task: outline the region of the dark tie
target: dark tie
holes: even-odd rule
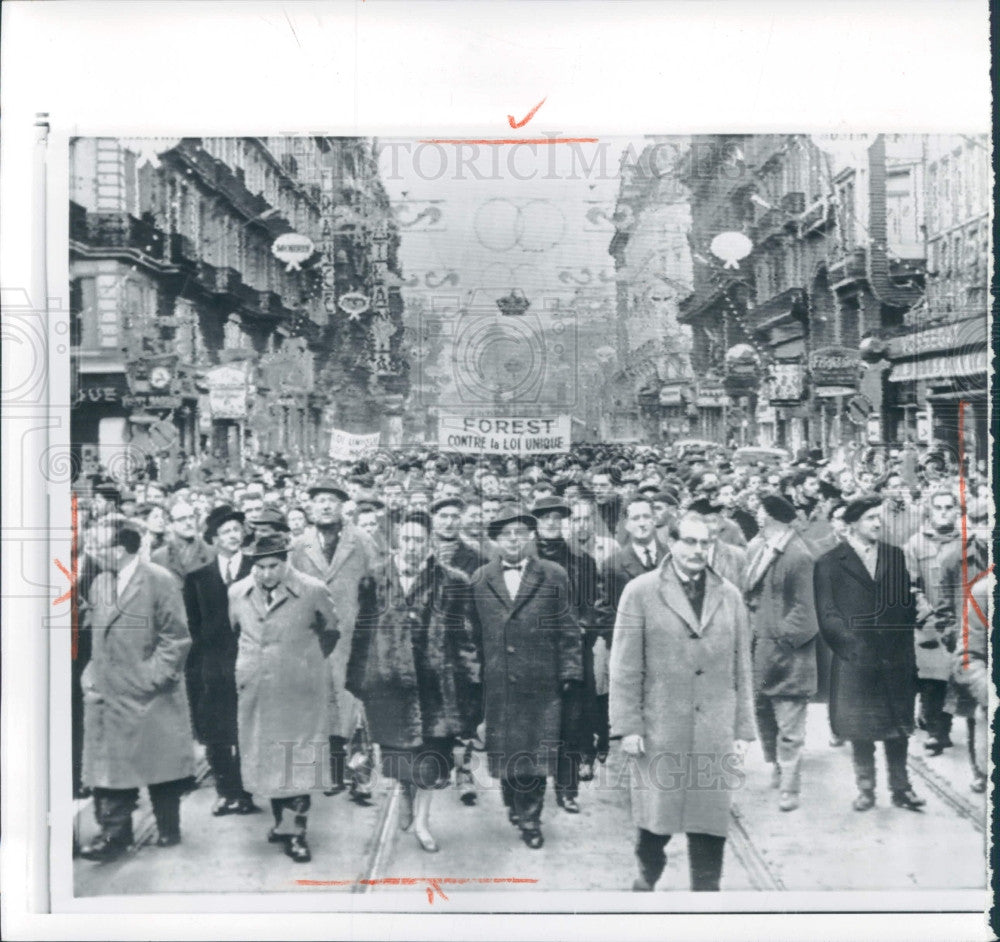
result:
[[[266,589],[267,603],[268,608],[272,606],[275,589],[273,588]]]
[[[337,535],[333,533],[324,534],[323,540],[324,544],[324,554],[328,563],[331,562],[337,546]]]
[[[232,584],[234,580],[233,569],[233,563],[231,559],[226,562],[225,569],[225,584],[228,586]]]
[[[645,547],[645,566],[648,571],[653,568],[655,564],[655,559],[652,547]]]
[[[522,568],[522,564],[511,564],[503,563],[503,571],[520,571]]]

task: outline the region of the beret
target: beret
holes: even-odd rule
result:
[[[786,524],[791,523],[796,517],[797,513],[795,507],[787,500],[780,496],[772,494],[766,494],[761,499],[761,504],[768,515],[778,522]]]
[[[861,518],[865,513],[874,508],[881,506],[883,500],[880,496],[873,494],[869,494],[850,500],[846,506],[843,515],[844,522],[848,524],[855,522]]]
[[[720,508],[712,503],[707,497],[703,497],[694,501],[688,506],[687,511],[702,515],[714,515],[719,513]]]

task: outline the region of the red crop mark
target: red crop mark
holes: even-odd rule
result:
[[[525,144],[530,145],[547,145],[563,143],[597,143],[600,138],[572,138],[547,137],[539,138],[510,139],[506,138],[490,139],[422,139],[418,143],[427,144],[446,144],[463,145],[461,144],[492,146]]]
[[[496,885],[500,884],[509,885],[536,884],[538,879],[530,878],[475,878],[394,877],[390,878],[351,880],[321,880],[299,879],[294,882],[301,886],[321,887],[330,886],[341,887],[354,885],[375,887],[376,886],[424,886],[429,904],[433,905],[436,896],[447,902],[449,898],[442,889],[442,885]]]
[[[970,581],[968,562],[966,486],[964,463],[964,412],[967,404],[964,400],[959,402],[958,411],[958,438],[959,498],[961,513],[961,531],[962,549],[961,568],[962,590],[962,669],[967,670],[969,666],[969,609],[973,609],[983,625],[987,626],[987,618],[971,593],[972,587],[982,578],[989,574],[995,568],[992,564],[977,574]]]
[[[77,657],[79,628],[78,623],[78,602],[76,590],[78,574],[78,501],[77,496],[74,492],[71,496],[71,560],[69,569],[58,559],[53,560],[54,564],[68,580],[69,586],[65,593],[53,600],[54,607],[68,600],[71,602],[71,628],[72,632],[71,651],[71,656],[74,661]]]
[[[533,108],[529,112],[524,119],[520,121],[516,121],[513,115],[508,115],[508,121],[512,129],[519,129],[528,123],[534,116],[547,99],[547,95]]]

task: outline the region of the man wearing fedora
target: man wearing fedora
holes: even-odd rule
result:
[[[206,519],[205,540],[217,553],[216,559],[188,574],[184,583],[184,597],[192,643],[187,675],[196,735],[206,747],[207,758],[213,773],[218,797],[212,811],[213,815],[250,814],[259,810],[242,784],[238,743],[236,672],[237,636],[229,620],[227,587],[249,576],[253,561],[241,551],[244,538],[244,514],[230,505],[215,506]]]
[[[238,700],[239,748],[243,786],[252,794],[270,798],[276,826],[268,833],[268,841],[283,844],[286,854],[296,862],[308,862],[311,858],[306,832],[311,791],[324,788],[321,759],[327,741],[331,676],[327,662],[340,637],[332,597],[322,581],[297,571],[289,564],[288,541],[283,533],[259,537],[247,552],[253,567],[250,575],[228,587],[230,623],[239,640],[235,671]]]
[[[831,673],[830,718],[833,735],[851,741],[858,794],[853,803],[854,810],[864,812],[875,805],[875,741],[883,741],[892,801],[895,806],[919,812],[926,803],[911,789],[906,762],[909,736],[913,733],[916,678],[914,639],[916,608],[903,550],[880,539],[882,532],[882,498],[876,495],[865,495],[849,500],[842,516],[848,529],[843,541],[816,561],[814,573],[815,601],[820,631],[835,655]]]
[[[571,514],[571,508],[556,497],[541,497],[530,512],[537,522],[536,546],[539,559],[556,563],[565,571],[569,580],[571,613],[579,626],[582,653],[583,683],[570,685],[563,696],[562,726],[555,784],[556,799],[559,806],[569,813],[578,813],[579,781],[593,779],[593,764],[596,754],[597,714],[593,647],[599,622],[599,590],[597,564],[587,553],[573,551],[563,536],[563,524]]]
[[[500,556],[479,569],[472,578],[470,620],[482,670],[485,741],[490,776],[501,782],[502,795],[511,823],[518,827],[527,846],[536,850],[544,844],[540,823],[547,775],[556,774],[564,695],[571,686],[583,683],[582,650],[579,628],[572,614],[569,579],[562,567],[528,554],[537,526],[536,518],[510,506],[489,523],[488,534],[497,544]]]
[[[818,632],[813,593],[813,559],[809,549],[793,527],[797,509],[780,495],[764,495],[757,513],[758,535],[749,543],[746,600],[750,615],[756,716],[766,762],[773,764],[772,786],[780,789],[779,809],[792,812],[799,806],[800,772],[804,743],[808,702],[817,690],[816,640]]]
[[[382,565],[376,543],[343,516],[343,505],[349,498],[347,491],[331,480],[322,480],[308,488],[310,514],[313,524],[290,546],[290,559],[296,570],[324,581],[335,602],[341,639],[329,663],[332,682],[331,688],[329,741],[332,784],[327,793],[333,796],[345,790],[347,743],[359,732],[360,724],[360,704],[345,688],[346,670],[350,655],[353,632],[364,593],[372,594],[374,587],[374,580]]]

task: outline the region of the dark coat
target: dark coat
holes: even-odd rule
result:
[[[902,548],[879,541],[875,580],[870,577],[864,563],[846,541],[817,559],[814,572],[816,611],[821,633],[835,654],[831,676],[830,721],[834,734],[844,739],[879,740],[909,735],[913,730],[916,671],[914,649],[915,606]]]
[[[189,573],[205,565],[216,557],[215,550],[196,535],[190,543],[186,543],[178,538],[171,536],[165,540],[163,545],[151,554],[150,561],[169,570],[182,582]]]
[[[238,645],[237,636],[229,621],[228,588],[220,573],[218,559],[188,574],[184,584],[184,598],[192,644],[187,671],[188,688],[196,734],[200,742],[232,745],[238,743],[237,702],[235,671]],[[246,578],[252,570],[253,561],[242,555],[236,581]]]
[[[754,688],[757,693],[777,697],[812,697],[817,691],[816,639],[818,634],[813,585],[814,560],[803,540],[791,530],[785,540],[775,540],[771,546],[761,535],[753,539],[748,548],[748,571],[755,574],[754,584],[747,587],[746,595],[753,638]],[[764,568],[758,572],[755,568],[759,562]]]
[[[371,589],[372,580],[384,564],[374,541],[356,526],[344,521],[332,560],[327,562],[317,528],[311,526],[291,544],[289,560],[296,570],[324,581],[334,601],[341,639],[327,663],[332,677],[330,709],[330,734],[348,738],[354,734],[356,706],[344,687],[347,665],[350,655],[353,633],[362,599]]]
[[[268,607],[265,594],[252,575],[228,587],[230,621],[239,638],[235,673],[238,696],[239,747],[244,788],[262,797],[281,798],[324,788],[323,759],[329,736],[328,709],[331,676],[327,660],[338,638],[337,619],[329,591],[321,581],[288,567],[286,578],[277,587],[272,604]]]
[[[469,612],[474,641],[482,669],[487,753],[490,774],[494,777],[555,774],[556,749],[561,727],[561,694],[564,681],[583,682],[581,634],[569,608],[570,587],[565,571],[554,563],[528,557],[517,598],[509,599],[499,559],[492,561],[476,572],[470,585],[471,603]]]
[[[750,640],[746,607],[737,588],[707,569],[701,617],[697,618],[671,563],[666,560],[659,568],[630,581],[620,602],[611,652],[610,722],[612,736],[642,735],[645,753],[630,761],[632,818],[635,826],[660,834],[692,832],[724,836],[728,833],[732,792],[743,785],[744,776],[734,757],[734,740],[756,740],[750,658]]]
[[[466,624],[468,580],[460,571],[437,564],[433,558],[407,593],[403,591],[395,563],[390,563],[376,581],[371,605],[365,604],[358,617],[346,678],[346,689],[364,702],[371,738],[383,746],[414,748],[431,738],[446,738],[473,731],[482,711],[478,667]]]
[[[118,577],[112,571],[99,574],[91,587],[89,612],[93,643],[92,656],[81,678],[84,700],[83,784],[93,787],[127,789],[180,779],[193,775],[194,755],[189,709],[184,680],[184,665],[191,643],[180,589],[173,575],[160,566],[139,562],[120,599],[112,603],[112,581]]]
[[[626,584],[634,578],[647,572],[646,566],[635,553],[632,544],[628,542],[620,547],[613,555],[609,564],[608,599],[612,607],[616,610]],[[667,546],[656,538],[655,542],[657,564],[668,554]]]
[[[467,576],[471,576],[476,570],[488,562],[488,557],[463,539],[459,538],[459,544],[449,563],[451,567],[458,570]]]

